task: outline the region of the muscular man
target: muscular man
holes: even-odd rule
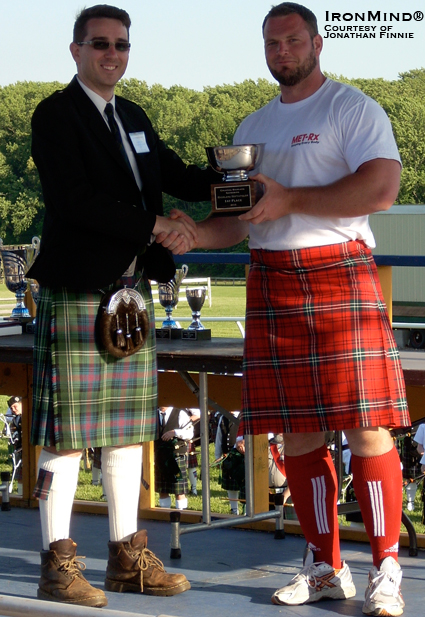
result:
[[[195,226],[188,221],[165,219],[162,207],[162,191],[191,201],[208,200],[213,174],[187,165],[159,139],[144,111],[139,106],[114,94],[114,87],[126,70],[130,49],[129,37],[130,19],[126,11],[102,4],[82,10],[76,20],[70,50],[78,71],[69,85],[40,103],[33,116],[32,154],[40,176],[46,210],[40,252],[28,275],[40,282],[34,356],[34,388],[32,444],[44,446],[39,458],[39,473],[35,494],[39,499],[43,541],[38,598],[88,606],[105,606],[107,602],[104,592],[91,586],[82,575],[80,562],[76,561],[76,544],[69,536],[70,515],[78,476],[81,451],[85,448],[102,448],[102,479],[108,502],[110,530],[109,555],[105,586],[108,591],[170,596],[191,588],[185,576],[166,573],[160,561],[147,548],[147,531],[136,531],[141,473],[142,443],[157,438],[157,380],[153,306],[148,279],[168,282],[176,272],[170,251],[179,254],[193,247],[196,236]],[[150,328],[144,346],[136,353],[117,359],[106,350],[95,333],[96,315],[104,293],[125,287],[137,289],[146,306]],[[163,232],[162,246],[154,237]]]
[[[300,573],[272,596],[272,603],[298,605],[326,598],[343,599],[356,595],[348,565],[341,561],[337,513],[337,478],[324,438],[325,431],[344,430],[351,450],[354,487],[372,549],[373,561],[362,612],[369,615],[402,615],[404,603],[400,591],[401,571],[397,560],[402,506],[402,482],[400,461],[388,428],[410,425],[405,396],[403,375],[371,251],[375,245],[367,215],[390,208],[397,196],[400,176],[400,159],[388,118],[377,103],[354,88],[325,78],[318,63],[323,44],[313,12],[298,4],[283,3],[271,9],[262,24],[267,65],[280,86],[280,94],[267,105],[244,120],[234,136],[234,144],[265,143],[265,151],[256,180],[264,185],[264,197],[248,212],[232,218],[211,218],[199,224],[197,247],[215,249],[236,244],[250,234],[251,265],[247,286],[246,336],[244,358],[243,407],[240,430],[243,434],[284,433],[286,473],[295,509],[311,551]]]

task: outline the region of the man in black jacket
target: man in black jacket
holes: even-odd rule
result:
[[[38,598],[88,606],[106,606],[105,593],[92,587],[82,576],[76,557],[76,545],[69,536],[70,518],[82,449],[102,447],[102,478],[108,501],[110,529],[109,558],[105,586],[108,591],[133,591],[154,595],[173,595],[191,588],[183,574],[167,575],[158,559],[147,548],[147,531],[136,531],[141,470],[142,442],[157,438],[157,383],[153,309],[149,278],[168,282],[176,272],[171,253],[180,254],[192,248],[196,239],[195,224],[184,219],[171,220],[163,216],[162,191],[191,201],[208,200],[214,172],[187,165],[159,139],[142,108],[114,94],[115,85],[125,72],[130,50],[129,35],[130,19],[126,11],[102,4],[82,10],[76,21],[70,50],[77,66],[77,75],[67,87],[39,103],[32,120],[32,154],[40,176],[46,209],[40,252],[28,275],[40,283],[34,353],[34,383],[32,443],[42,446],[35,496],[39,498],[43,540],[42,567]],[[94,331],[99,304],[105,292],[113,292],[124,287],[133,288],[143,298],[150,325],[143,348],[136,353],[118,359],[109,354]],[[154,242],[157,235],[162,234],[162,245]]]

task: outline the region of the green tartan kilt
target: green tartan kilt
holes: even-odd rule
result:
[[[228,490],[239,491],[245,495],[245,456],[234,448],[233,447],[223,460],[221,464],[219,481],[223,489]]]
[[[178,495],[187,494],[188,490],[187,470],[188,468],[188,454],[179,455],[172,453],[169,455],[165,454],[164,449],[160,450],[156,447],[155,456],[155,492],[160,493],[164,493]],[[171,456],[173,459],[173,465],[169,464]]]
[[[153,303],[148,280],[143,279],[136,285],[146,304],[150,325],[149,335],[144,346],[134,355],[118,360],[99,347],[95,334],[95,322],[102,295],[100,290],[85,292],[72,292],[64,288],[59,289],[41,288],[37,304],[37,322],[34,345],[34,379],[31,442],[35,445],[56,446],[57,450],[78,449],[132,444],[155,440],[157,436],[157,369]]]

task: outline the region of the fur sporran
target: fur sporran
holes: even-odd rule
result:
[[[105,294],[100,303],[97,318],[97,329],[98,337],[104,349],[111,355],[117,358],[127,357],[135,353],[144,346],[149,330],[149,322],[145,303],[140,293],[133,289],[124,288],[116,292],[109,292]]]

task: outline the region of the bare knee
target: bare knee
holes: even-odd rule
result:
[[[392,450],[394,443],[390,431],[385,427],[364,427],[360,428],[344,430],[351,452],[355,455],[368,458],[385,454]]]
[[[325,442],[325,433],[321,432],[315,433],[285,433],[284,437],[285,455],[292,456],[300,456],[311,452],[323,446]]]

